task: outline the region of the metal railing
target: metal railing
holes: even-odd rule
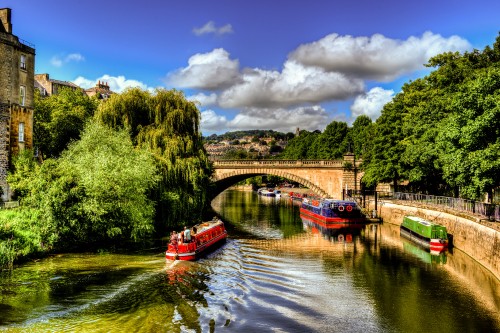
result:
[[[428,206],[442,207],[448,209],[459,212],[462,212],[482,217],[489,220],[489,221],[500,222],[500,205],[481,202],[459,198],[423,194],[413,193],[397,192],[353,191],[349,190],[343,195],[358,201],[364,208],[367,198],[372,198],[376,201],[383,200],[395,200],[406,201],[410,203],[416,203]]]
[[[481,202],[459,198],[412,193],[394,192],[393,195],[393,199],[420,203],[437,206],[445,207],[450,209],[473,214],[483,216],[492,221],[500,222],[500,206],[498,205]]]

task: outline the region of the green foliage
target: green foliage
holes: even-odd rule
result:
[[[97,123],[91,123],[87,125],[80,141],[72,143],[59,159],[47,159],[41,166],[36,166],[25,180],[16,182],[15,173],[10,179],[12,188],[25,196],[21,198],[23,206],[39,212],[39,221],[51,238],[50,244],[56,244],[59,248],[86,243],[113,241],[139,240],[152,232],[153,228],[154,205],[147,195],[157,182],[154,160],[149,152],[133,147],[127,130],[115,131]],[[19,159],[19,163],[28,164],[25,160]]]
[[[121,94],[114,95],[100,106],[96,116],[102,122],[116,128],[127,128],[134,144],[147,150],[154,156],[161,179],[158,186],[153,194],[153,199],[157,202],[156,211],[158,232],[164,232],[167,227],[187,223],[191,224],[195,220],[200,220],[202,211],[208,206],[209,195],[208,191],[212,168],[202,144],[202,138],[199,131],[200,114],[195,104],[186,100],[181,91],[159,89],[152,93],[135,88],[128,90]]]
[[[316,132],[310,132],[303,130],[305,131],[301,131],[299,136],[295,137],[289,141],[287,146],[283,152],[279,156],[280,159],[305,159],[309,158],[310,154],[311,147],[315,140],[320,134]]]
[[[222,159],[228,160],[232,160],[249,159],[249,155],[246,150],[242,149],[229,149],[222,157]]]
[[[60,155],[70,142],[79,139],[85,123],[91,118],[97,108],[98,102],[97,98],[90,98],[81,91],[68,88],[61,88],[57,94],[46,97],[42,97],[37,89],[35,89],[34,108],[34,146],[38,147],[39,151],[44,158],[56,157]]]
[[[343,122],[333,121],[326,128],[323,132],[316,137],[312,145],[308,151],[307,158],[314,159],[342,159],[343,155],[347,152],[348,146],[348,128],[347,123]]]
[[[390,103],[386,104],[375,124],[374,135],[370,148],[364,156],[365,174],[362,181],[370,185],[382,182],[408,180],[413,190],[438,194],[457,194],[468,199],[480,199],[485,192],[490,193],[500,185],[500,153],[500,129],[500,34],[493,47],[486,47],[482,52],[477,50],[460,55],[459,53],[445,53],[430,59],[428,67],[438,67],[426,77],[404,85],[403,89]]]
[[[372,121],[369,117],[365,115],[361,115],[356,118],[352,125],[350,129],[349,141],[353,145],[351,148],[356,157],[363,157],[370,148],[370,145],[373,139],[373,134],[374,130]]]
[[[12,209],[8,210],[0,210],[0,268],[12,268],[13,263],[20,259],[48,252],[52,249],[53,242],[53,238],[50,231],[43,224],[36,210],[28,209]]]
[[[467,80],[459,87],[459,91],[450,100],[453,112],[441,125],[438,138],[439,146],[443,151],[440,160],[443,166],[444,179],[451,184],[459,188],[460,195],[470,198],[478,198],[485,192],[491,193],[493,189],[500,185],[499,177],[500,173],[500,68],[496,67],[481,71]]]

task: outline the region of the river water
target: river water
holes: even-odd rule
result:
[[[299,206],[286,199],[261,198],[252,192],[226,190],[213,201],[213,207],[226,223],[229,235],[227,242],[196,262],[166,262],[160,249],[131,254],[63,254],[22,265],[9,272],[2,272],[0,276],[0,331],[15,332],[431,332],[500,332],[500,282],[479,264],[457,249],[435,256],[400,238],[398,227],[387,224],[328,232],[300,219]]]

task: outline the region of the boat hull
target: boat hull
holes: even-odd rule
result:
[[[327,217],[310,211],[301,207],[300,210],[300,214],[305,217],[311,220],[321,226],[325,228],[339,228],[345,225],[363,225],[367,223],[367,219],[363,217]]]

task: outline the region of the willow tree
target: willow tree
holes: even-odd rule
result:
[[[138,146],[151,152],[157,161],[158,169],[161,174],[161,181],[152,197],[157,203],[157,232],[163,232],[167,226],[189,223],[200,219],[203,211],[209,201],[209,188],[212,169],[206,152],[203,147],[201,134],[199,130],[200,118],[200,112],[194,103],[186,100],[182,92],[174,90],[157,89],[154,93],[135,88],[113,96],[100,106],[96,114],[97,119],[112,127],[127,128],[134,143]]]

